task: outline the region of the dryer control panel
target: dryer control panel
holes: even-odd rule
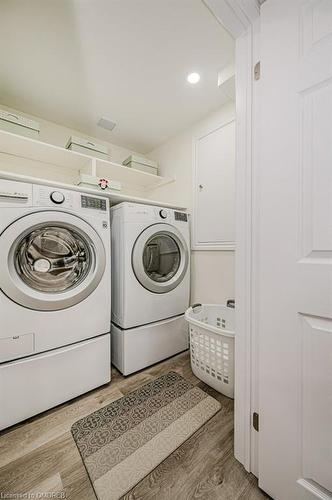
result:
[[[176,221],[188,222],[188,214],[184,212],[182,212],[174,211],[174,217]]]
[[[180,225],[189,223],[189,215],[184,211],[158,206],[140,204],[128,202],[124,202],[111,208],[111,212],[116,213],[114,212],[121,211],[124,222],[153,223],[163,222],[170,224],[175,223]]]
[[[154,212],[157,219],[161,221],[170,222],[188,222],[188,215],[186,212],[182,212],[171,209],[169,209],[161,208],[157,207]]]

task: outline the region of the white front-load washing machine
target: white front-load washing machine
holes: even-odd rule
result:
[[[188,345],[188,330],[183,316],[189,304],[190,282],[190,237],[187,213],[161,207],[129,203],[122,203],[111,208],[112,276],[112,362],[123,374],[127,375],[187,349]]]
[[[0,314],[1,320],[0,341],[0,430],[110,381],[110,228],[108,199],[79,192],[0,179]]]

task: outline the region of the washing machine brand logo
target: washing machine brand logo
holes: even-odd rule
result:
[[[102,221],[102,226],[105,230],[106,229],[108,228],[108,224],[107,221]]]

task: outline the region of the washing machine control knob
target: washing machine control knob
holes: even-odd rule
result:
[[[62,192],[54,191],[50,194],[50,200],[56,204],[61,204],[64,202],[65,198],[65,197]]]
[[[167,211],[163,209],[162,208],[159,212],[159,214],[162,219],[166,219],[167,217]]]

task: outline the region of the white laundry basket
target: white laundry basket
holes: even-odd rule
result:
[[[186,311],[185,317],[189,324],[190,336],[190,342],[191,364],[193,372],[196,376],[219,392],[231,398],[234,398],[234,346],[235,334],[234,330],[235,316],[234,308],[222,305],[206,304],[195,304]]]

